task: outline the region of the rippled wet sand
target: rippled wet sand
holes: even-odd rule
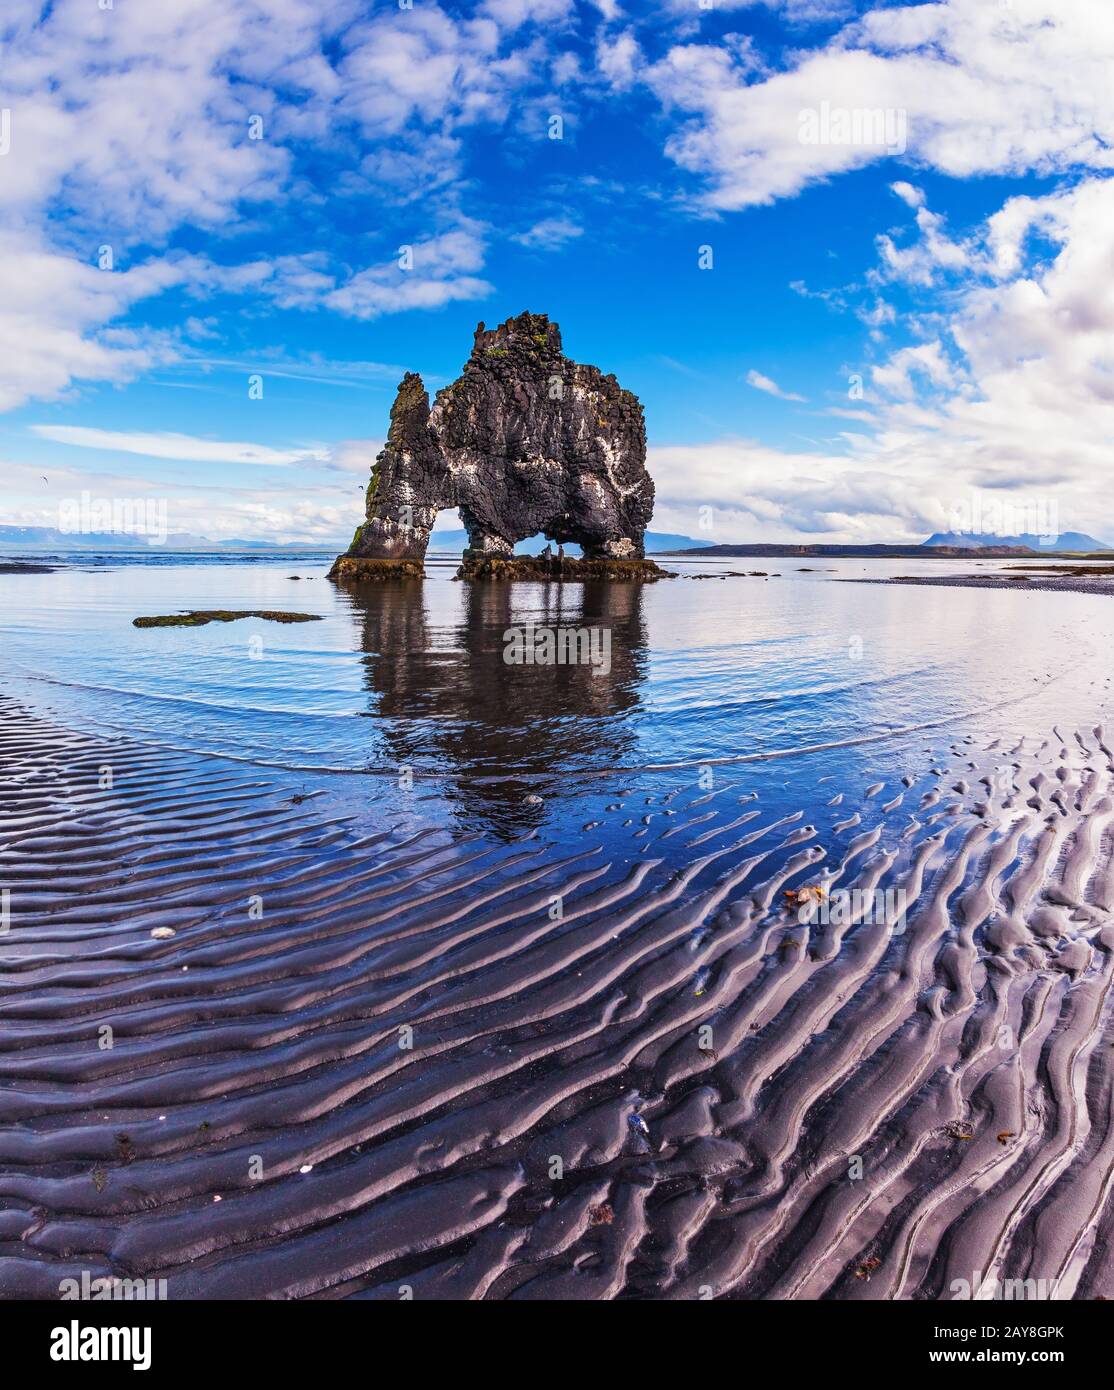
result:
[[[54,1298],[63,1277],[166,1277],[171,1299],[250,1297],[415,1298],[947,1298],[976,1275],[1048,1281],[1058,1297],[1114,1297],[1109,1241],[1114,1230],[1112,756],[1101,728],[1035,730],[1023,740],[955,742],[932,770],[863,785],[812,780],[789,812],[722,778],[710,792],[688,775],[601,792],[598,811],[571,847],[534,828],[511,840],[385,821],[374,831],[250,767],[70,732],[0,698],[0,878],[10,888],[9,929],[0,939],[0,1295]],[[785,893],[804,884],[868,890],[861,904],[904,901],[905,910],[802,923]],[[625,825],[631,851],[615,854],[613,829]]]

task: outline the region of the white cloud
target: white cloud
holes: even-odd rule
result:
[[[7,0],[0,26],[12,144],[0,167],[0,340],[18,345],[0,360],[0,409],[65,394],[78,381],[120,382],[173,363],[201,366],[182,341],[212,341],[220,320],[184,315],[182,330],[139,327],[142,305],[171,289],[200,301],[219,292],[244,295],[245,308],[326,309],[361,320],[487,296],[487,241],[499,233],[464,215],[466,139],[478,127],[529,126],[553,82],[616,96],[644,81],[681,120],[666,149],[696,175],[712,209],[748,208],[885,157],[880,145],[802,144],[800,112],[820,106],[906,113],[906,164],[955,176],[1114,170],[1114,8],[1105,0],[1016,0],[1008,7],[976,0],[881,5],[775,72],[748,36],[707,25],[716,42],[679,41],[654,64],[645,59],[662,30],[597,0],[605,24],[586,34],[584,73],[560,37],[586,19],[568,0],[487,0],[463,18],[424,0],[409,12],[344,0],[170,0],[103,11],[88,0]],[[947,523],[943,494],[970,487],[1055,486],[1070,524],[1104,535],[1113,499],[1105,483],[1114,428],[1114,294],[1111,184],[1097,177],[1075,187],[1010,200],[980,228],[953,231],[917,183],[896,177],[890,187],[916,223],[913,237],[884,233],[865,305],[852,305],[855,286],[821,296],[860,315],[873,339],[870,402],[828,412],[843,433],[801,455],[731,440],[688,451],[655,450],[662,468],[692,469],[695,482],[660,481],[663,508],[707,491],[729,515],[834,538],[891,538]],[[342,267],[334,255],[305,249],[228,266],[202,255],[158,254],[186,227],[227,237],[268,206],[318,193],[298,176],[301,143],[350,163],[326,197],[379,189],[394,212],[414,207],[413,268],[379,252]],[[374,441],[351,441],[326,454],[136,432],[68,428],[66,443],[180,460],[317,464],[353,493]],[[261,485],[250,498],[228,494],[222,518],[238,529],[286,525],[296,514]],[[550,216],[509,235],[518,244],[547,251],[581,233],[570,216]],[[768,6],[791,21],[845,14],[843,0],[781,0]],[[928,301],[924,312],[899,325],[888,285]],[[690,0],[673,4],[673,36],[701,32]],[[307,501],[319,521],[334,507],[350,530],[343,497],[323,492]],[[749,384],[783,400],[802,400],[754,369]],[[309,379],[350,379],[342,364],[309,365]],[[113,245],[118,269],[101,272],[91,262],[102,242]],[[264,140],[248,140],[250,114],[262,116]],[[719,9],[745,10],[748,0],[720,0]]]
[[[279,255],[266,262],[266,276],[258,287],[273,299],[279,308],[314,308],[335,286],[335,278],[328,270],[328,258],[320,251],[295,255]]]
[[[952,371],[939,340],[915,346],[905,347],[892,354],[888,362],[873,369],[872,376],[875,385],[890,394],[904,398],[912,398],[915,389],[914,373],[921,374],[932,386],[941,387],[948,385],[952,380]]]
[[[566,217],[543,219],[525,231],[511,235],[511,240],[530,249],[545,251],[556,250],[582,235],[583,228]]]
[[[746,375],[746,382],[754,388],[784,401],[803,402],[806,398],[800,395],[785,391],[773,380],[754,369],[750,369]]]
[[[908,207],[916,209],[924,205],[925,197],[923,190],[905,181],[897,181],[890,185],[892,191],[905,202]]]
[[[279,107],[271,85],[316,51],[340,6],[317,5],[311,0],[246,0],[232,7],[215,0],[176,0],[156,5],[128,5],[110,13],[84,0],[59,0],[49,7],[29,5],[3,19],[5,105],[12,111],[12,142],[0,199],[5,210],[33,215],[57,196],[119,241],[159,239],[184,220],[203,225],[220,224],[240,200],[274,196],[287,172],[287,155],[275,139],[249,140],[248,117],[262,114],[265,128]]]
[[[573,7],[572,0],[484,0],[480,10],[495,20],[503,29],[514,30],[527,23],[555,24],[565,19],[570,15]]]
[[[0,357],[0,410],[12,409],[31,398],[54,398],[64,393],[74,380],[123,381],[173,356],[173,346],[166,334],[107,332],[108,326],[139,302],[181,282],[187,273],[183,266],[155,260],[112,273],[49,249],[30,233],[22,237],[0,232],[0,340],[9,346]]]
[[[680,14],[692,15],[693,9],[697,10],[697,17],[703,17],[717,11],[729,12],[764,7],[779,13],[792,22],[809,22],[844,18],[854,12],[855,0],[708,0],[707,5],[698,7],[697,0],[667,0],[670,9]]]
[[[833,541],[922,539],[929,531],[951,528],[974,495],[983,494],[985,513],[991,500],[1058,516],[1060,526],[1114,542],[1114,483],[1109,470],[1114,413],[1114,179],[1096,178],[1046,197],[1011,200],[966,239],[969,254],[956,272],[949,313],[934,298],[937,335],[895,349],[870,371],[871,395],[829,408],[827,414],[848,424],[827,450],[796,453],[739,440],[682,448],[654,448],[649,452],[660,504],[653,525],[685,531],[699,503],[716,507],[718,540],[788,539],[802,535]],[[1027,254],[1027,235],[1036,228],[1054,247],[1036,259]]]
[[[623,16],[623,12],[617,0],[590,0],[606,21],[611,22],[617,21]]]
[[[492,12],[461,21],[424,1],[406,12],[387,8],[346,30],[343,42],[344,53],[336,69],[335,115],[358,122],[367,137],[403,137],[404,146],[421,131],[415,143],[424,143],[427,131],[440,134],[485,122],[503,123],[513,94],[536,85],[548,51],[546,35],[516,37],[513,32],[533,11],[542,16],[548,0],[492,0]],[[551,7],[555,15],[567,7],[559,2]],[[512,31],[513,42],[504,44],[507,31]]]
[[[956,271],[976,267],[976,258],[972,248],[949,238],[944,229],[945,219],[922,205],[917,207],[915,219],[921,238],[908,247],[898,247],[889,235],[882,234],[877,240],[883,264],[883,278],[928,286],[941,271]]]
[[[857,459],[815,452],[790,453],[747,440],[724,440],[696,446],[654,446],[648,450],[648,464],[655,479],[658,498],[652,526],[701,537],[699,508],[711,506],[714,525],[708,543],[801,539],[867,542],[898,539],[917,540],[946,521],[947,512],[919,483]]]
[[[492,292],[492,286],[472,273],[483,268],[485,244],[473,230],[458,229],[414,244],[408,248],[410,255],[360,271],[346,283],[324,296],[323,303],[334,310],[359,319],[369,319],[408,308],[436,308],[452,301],[482,298]],[[406,260],[410,268],[402,269],[401,260]]]
[[[596,64],[613,91],[625,91],[632,86],[637,72],[644,62],[642,51],[632,29],[627,29],[614,37],[602,33],[597,40],[596,53]]]
[[[56,0],[49,6],[9,0],[0,16],[4,108],[10,115],[10,146],[0,160],[0,335],[22,347],[0,360],[0,410],[63,393],[80,380],[123,382],[175,356],[175,333],[113,328],[144,299],[177,285],[197,295],[216,290],[264,297],[281,309],[326,307],[362,318],[483,296],[489,291],[460,212],[462,132],[483,122],[502,126],[520,93],[541,89],[554,34],[571,12],[571,0],[492,0],[472,18],[459,19],[426,1],[408,12],[391,5],[370,15],[359,0],[167,0],[102,9],[92,0]],[[294,251],[269,260],[222,266],[202,256],[156,259],[185,227],[229,235],[263,207],[319,193],[299,176],[297,156],[305,144],[321,155],[354,161],[337,176],[336,196],[381,186],[396,205],[418,197],[426,224],[419,250],[439,260],[402,281],[378,266],[345,280],[322,253]],[[117,271],[94,272],[92,264],[99,246],[110,248]],[[136,246],[145,247],[140,265],[128,263]]]
[[[805,50],[792,68],[757,80],[751,53],[732,60],[722,47],[697,44],[677,45],[645,74],[664,104],[688,113],[691,119],[665,146],[675,161],[706,179],[706,202],[720,209],[739,208],[793,195],[812,182],[872,163],[888,155],[885,143],[801,142],[801,114],[821,108],[904,115],[908,158],[954,176],[1114,168],[1114,86],[1108,78],[1114,55],[1114,8],[1105,0],[1017,0],[1008,7],[977,0],[942,0],[938,3],[877,8],[834,36],[821,50]]]
[[[230,368],[245,376],[257,373],[270,377],[365,390],[369,382],[385,381],[396,383],[406,371],[402,366],[371,361],[329,359],[314,353],[297,355],[271,350],[252,357],[234,358],[182,355],[173,367],[179,372],[207,372],[215,368]]]
[[[112,431],[88,427],[52,425],[31,425],[30,430],[40,438],[71,446],[140,455],[151,458],[206,463],[222,463],[270,466],[281,466],[328,458],[324,449],[280,450],[249,443],[214,441],[171,432],[151,433],[132,431]]]
[[[385,440],[381,438],[347,440],[341,441],[330,449],[327,467],[339,471],[358,475],[367,483],[371,468],[377,456],[384,446]]]
[[[261,471],[249,486],[227,481],[227,470],[206,471],[203,478],[162,477],[158,480],[122,472],[89,471],[54,461],[44,470],[40,464],[31,465],[0,457],[0,489],[5,497],[4,523],[56,527],[86,492],[99,511],[119,500],[124,506],[124,515],[136,515],[136,503],[156,504],[165,514],[168,531],[203,536],[216,540],[238,537],[286,542],[307,540],[327,545],[344,545],[350,539],[355,518],[361,511],[358,492],[366,486],[366,475],[358,482],[349,471],[332,476],[324,470],[317,470],[318,483],[302,480],[295,495],[290,494],[286,477]]]
[[[143,300],[189,280],[201,261],[129,260],[134,244],[159,245],[181,224],[225,227],[240,204],[279,196],[288,174],[288,156],[274,136],[273,118],[281,109],[271,88],[321,43],[330,9],[306,0],[247,0],[233,8],[216,0],[186,0],[105,10],[83,0],[58,0],[51,6],[7,4],[0,22],[4,105],[10,109],[11,147],[0,162],[0,337],[21,347],[0,361],[0,409],[58,396],[78,380],[123,382],[175,355],[171,335],[136,328],[126,332],[110,327]],[[249,140],[248,117],[261,114],[269,139]],[[108,248],[115,269],[99,269],[100,248]]]

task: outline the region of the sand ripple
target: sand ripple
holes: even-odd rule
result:
[[[10,930],[0,937],[0,1295],[55,1298],[63,1277],[166,1277],[170,1297],[542,1298],[947,1298],[974,1276],[1045,1281],[1057,1297],[1113,1296],[1114,1168],[1112,766],[1101,728],[1024,740],[1010,749],[961,746],[923,782],[817,789],[798,814],[773,817],[739,787],[615,801],[599,814],[630,825],[631,855],[608,860],[587,827],[577,850],[559,855],[533,836],[505,845],[432,831],[367,835],[241,768],[65,733],[0,702],[0,882],[10,890]],[[784,890],[810,883],[826,889],[818,919],[801,923]],[[844,889],[861,890],[845,918],[833,910]]]

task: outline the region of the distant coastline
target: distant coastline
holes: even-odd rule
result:
[[[1024,546],[988,546],[976,548],[955,546],[929,546],[925,544],[894,545],[884,544],[861,545],[768,543],[740,545],[726,544],[682,550],[653,551],[657,554],[693,558],[790,558],[795,557],[854,558],[979,559],[1024,558],[1109,560],[1111,554],[1107,551],[1066,552],[1062,551],[1038,551]]]

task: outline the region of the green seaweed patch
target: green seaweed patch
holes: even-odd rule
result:
[[[295,623],[321,620],[321,615],[273,610],[196,610],[177,614],[138,617],[133,620],[133,625],[140,628],[165,627],[197,627],[213,622],[231,622],[246,618],[254,618],[282,623]]]

